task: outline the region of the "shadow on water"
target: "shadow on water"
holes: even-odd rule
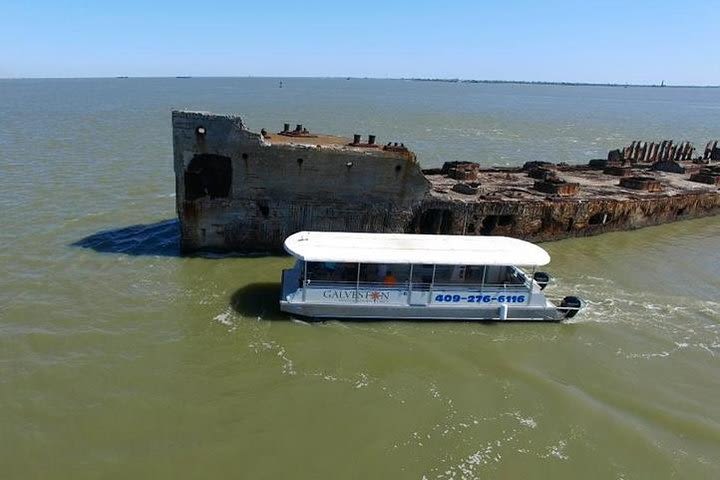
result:
[[[271,252],[261,252],[251,253],[200,251],[189,253],[181,253],[180,225],[178,219],[170,219],[150,224],[141,224],[115,229],[104,230],[81,239],[71,244],[71,246],[91,249],[97,252],[121,254],[136,256],[194,257],[198,257],[210,259],[218,259],[236,257],[258,257],[271,255]]]
[[[180,241],[180,228],[178,219],[171,219],[149,224],[141,224],[115,229],[101,231],[81,239],[70,245],[90,249],[103,253],[118,253],[137,256],[147,255],[152,256],[168,256],[177,257],[181,256]]]
[[[232,308],[235,312],[244,317],[252,317],[270,320],[290,320],[291,318],[282,312],[279,307],[279,301],[281,293],[281,287],[279,283],[253,283],[240,288],[233,293],[230,302]]]

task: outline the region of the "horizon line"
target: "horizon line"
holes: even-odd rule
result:
[[[720,84],[665,84],[664,81],[658,84],[644,83],[591,82],[573,81],[523,80],[482,79],[434,77],[387,77],[332,75],[327,76],[307,75],[278,76],[274,75],[164,75],[160,76],[144,75],[119,75],[115,76],[35,77],[0,77],[0,80],[89,80],[112,79],[183,79],[202,78],[206,79],[217,78],[244,78],[279,79],[329,79],[362,80],[386,80],[449,83],[504,84],[574,86],[632,87],[671,88],[720,88]]]

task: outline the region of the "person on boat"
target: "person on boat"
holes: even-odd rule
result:
[[[397,280],[392,271],[387,271],[387,272],[383,280],[383,283],[387,286],[393,286],[397,284]]]

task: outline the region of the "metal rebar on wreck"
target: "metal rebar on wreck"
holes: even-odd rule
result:
[[[683,143],[681,142],[680,144],[676,145],[676,147],[670,160],[673,161],[678,161],[683,148]]]
[[[636,142],[634,140],[627,148],[627,152],[624,156],[625,160],[630,161],[632,161],[634,156],[635,146]]]
[[[692,144],[688,141],[686,145],[686,147],[683,158],[685,160],[690,160],[692,159],[692,155],[694,148]]]
[[[658,146],[655,142],[651,142],[649,150],[648,148],[648,154],[646,160],[648,162],[654,162],[655,157],[657,152],[657,146]]]
[[[639,160],[641,162],[646,162],[649,154],[649,150],[651,146],[651,142],[645,142],[645,147],[642,152],[641,156]]]
[[[670,157],[674,146],[673,145],[673,141],[669,140],[666,146],[666,148],[662,159],[663,161],[667,161]]]
[[[705,150],[702,157],[703,160],[709,159],[711,151],[712,141],[709,141],[706,146]]]
[[[668,158],[667,159],[668,161],[672,161],[674,158],[676,152],[677,146],[678,145],[672,145],[669,150]]]
[[[632,144],[623,148],[623,153],[622,151],[623,156],[623,160],[628,161],[630,160],[632,156],[632,152],[634,148],[634,141]]]

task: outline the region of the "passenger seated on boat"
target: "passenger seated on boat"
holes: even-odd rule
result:
[[[383,280],[383,283],[388,286],[393,286],[397,285],[397,280],[395,276],[393,275],[392,271],[387,271],[387,272]]]

